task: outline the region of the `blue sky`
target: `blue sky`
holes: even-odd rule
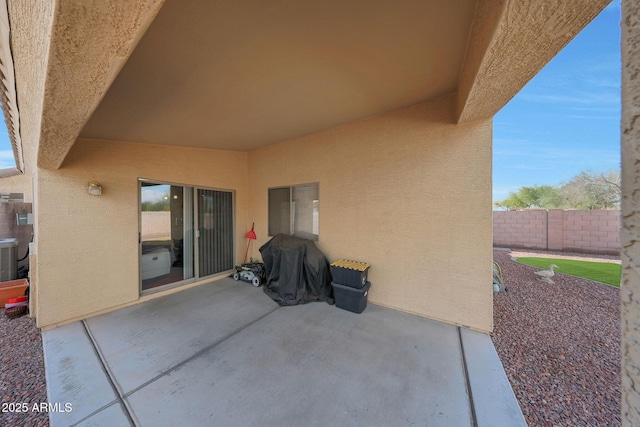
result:
[[[605,171],[611,169],[620,169],[620,29],[620,0],[615,0],[497,114],[494,119],[493,200],[501,200],[522,186],[541,185],[556,185],[569,180],[583,170]],[[15,166],[4,122],[0,120],[0,169]]]
[[[494,117],[493,174],[493,201],[505,199],[510,191],[517,191],[521,186],[542,185],[556,185],[569,180],[583,170],[605,171],[620,168],[620,62],[620,0],[615,0],[569,44]]]
[[[0,169],[11,168],[15,167],[15,162],[8,135],[5,124],[4,119],[0,111]]]

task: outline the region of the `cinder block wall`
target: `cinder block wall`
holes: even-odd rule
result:
[[[563,249],[570,251],[602,253],[619,253],[621,249],[620,236],[620,211],[615,210],[601,210],[597,211],[563,211]]]
[[[524,211],[494,211],[493,216],[493,232],[494,246],[548,250],[571,251],[591,253],[617,254],[621,251],[620,236],[620,211],[614,210],[594,210],[590,211],[572,210],[528,210]]]
[[[141,236],[143,240],[145,240],[163,236],[170,233],[166,230],[171,230],[171,212],[158,211],[160,212],[150,211],[152,212],[141,212]],[[170,236],[166,237],[170,239]]]
[[[525,211],[497,211],[493,212],[493,236],[494,246],[503,246],[519,248],[547,249],[548,245],[547,233],[548,217],[546,210],[529,210]]]

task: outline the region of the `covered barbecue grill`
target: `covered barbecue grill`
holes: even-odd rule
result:
[[[317,301],[324,301],[330,304],[334,303],[331,284],[332,279],[328,260],[312,241],[282,234],[278,234],[260,248],[266,271],[266,282],[264,286],[264,292],[281,306],[297,305]]]

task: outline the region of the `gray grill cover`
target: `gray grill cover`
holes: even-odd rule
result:
[[[294,305],[317,301],[324,301],[330,304],[334,304],[331,282],[332,278],[328,260],[312,241],[282,234],[278,234],[260,248],[266,271],[266,282],[263,289],[265,294],[282,306]]]

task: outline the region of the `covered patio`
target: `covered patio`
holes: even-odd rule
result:
[[[246,283],[225,279],[43,332],[49,403],[71,404],[73,410],[50,413],[51,426],[86,425],[398,425],[511,426],[526,425],[489,335],[371,304],[359,316],[321,302],[281,308],[260,290]]]
[[[171,229],[164,230],[163,268],[175,269],[171,284],[197,286],[229,272],[244,257],[244,234],[254,223],[258,239],[248,256],[258,258],[257,248],[277,233],[311,233],[329,259],[360,259],[372,264],[370,301],[379,305],[483,332],[492,331],[491,252],[491,180],[492,118],[531,78],[608,4],[610,0],[542,1],[529,4],[467,0],[386,2],[222,2],[163,0],[105,0],[101,2],[52,2],[33,8],[20,1],[6,1],[7,16],[1,17],[11,42],[0,45],[13,64],[16,84],[5,84],[13,120],[21,126],[12,138],[19,175],[3,182],[34,204],[34,235],[29,254],[31,294],[30,309],[42,329],[52,328],[182,290],[178,286],[151,292],[144,263],[149,259],[145,239],[146,190],[170,188]],[[224,244],[213,251],[226,261],[203,269],[214,257],[205,255],[214,236],[210,212],[199,209],[215,196],[225,200]],[[451,272],[450,259],[462,256],[466,264]],[[291,197],[277,198],[285,190]]]
[[[30,248],[31,310],[43,332],[50,403],[71,404],[74,411],[51,413],[52,425],[258,424],[395,425],[399,422],[434,425],[516,425],[525,424],[488,334],[493,329],[491,277],[491,166],[492,118],[542,67],[610,2],[605,0],[518,2],[458,1],[358,2],[220,2],[161,0],[43,3],[36,6],[8,0],[4,28],[9,28],[16,84],[9,84],[9,109],[20,129],[12,138],[19,175],[3,182],[34,204],[34,241]],[[243,258],[246,232],[255,221],[258,248],[273,235],[270,191],[313,184],[319,188],[319,248],[331,259],[360,259],[372,264],[370,307],[358,316],[321,303],[280,309],[257,289],[223,279],[231,270],[197,271],[203,262],[198,196],[218,190],[232,196],[230,239],[224,249],[232,265]],[[173,216],[182,237],[171,236],[171,244],[193,254],[178,286],[145,293],[141,218],[145,183],[182,188],[182,216]],[[465,258],[464,265],[451,268],[451,259]],[[100,183],[99,196],[86,190]]]

